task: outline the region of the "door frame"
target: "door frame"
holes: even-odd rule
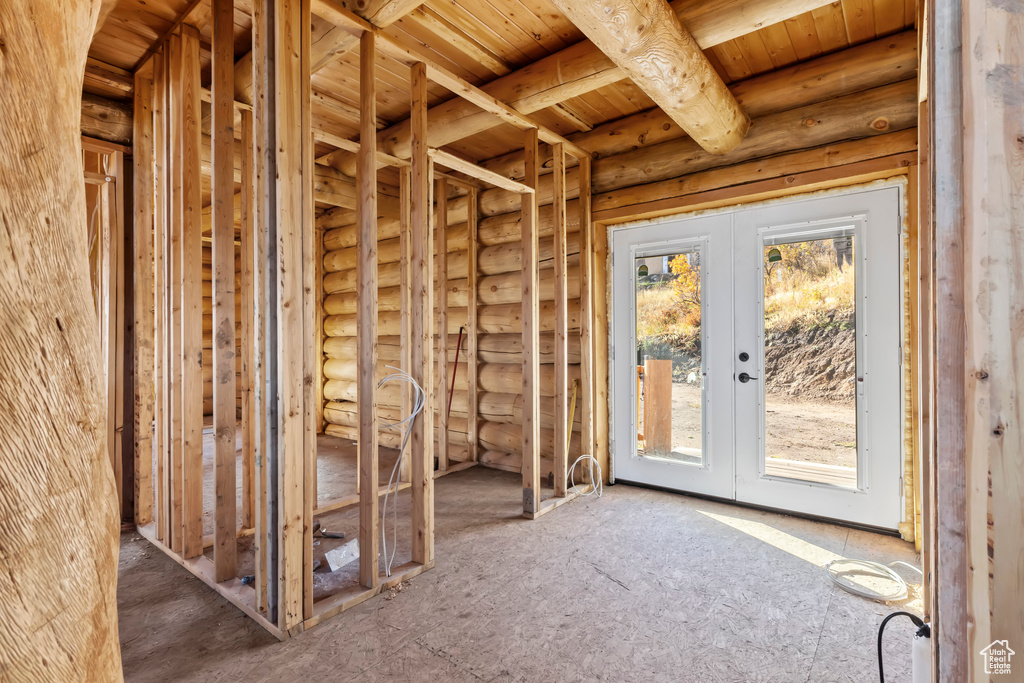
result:
[[[653,218],[619,223],[596,223],[604,228],[607,250],[608,275],[606,281],[609,317],[607,341],[608,345],[607,363],[608,381],[608,434],[609,480],[613,485],[620,476],[617,465],[623,456],[616,453],[621,442],[621,428],[616,430],[615,403],[617,394],[621,393],[616,386],[615,367],[616,327],[613,316],[617,315],[613,308],[617,269],[615,261],[616,236],[625,231],[633,229],[675,224],[706,218],[732,216],[739,213],[778,206],[890,189],[897,192],[896,219],[900,237],[897,241],[897,279],[899,283],[899,345],[903,344],[904,311],[903,294],[905,287],[902,269],[904,259],[902,237],[904,213],[903,207],[907,192],[906,177],[897,175],[889,179],[865,184],[853,184],[823,191],[791,195]],[[904,382],[902,361],[899,365],[900,395],[898,399],[900,420],[899,452],[898,465],[893,466],[902,474],[905,458],[903,436],[905,416],[903,393],[908,390]],[[881,524],[856,524],[889,529],[895,529],[905,516],[904,503],[905,487],[899,486],[891,506],[898,508],[894,521]],[[736,500],[735,474],[733,495],[704,494],[699,491],[686,491],[698,495],[725,498],[741,504],[763,507],[773,507],[761,503]],[[784,509],[792,513],[821,517],[821,513]],[[733,428],[732,467],[735,473],[735,430]],[[734,390],[731,395],[732,413],[736,414],[736,399]],[[732,338],[727,345],[732,352],[736,340]],[[735,239],[734,229],[729,229]],[[625,267],[620,261],[618,268]],[[635,450],[635,435],[632,448]],[[632,333],[635,341],[635,329]]]

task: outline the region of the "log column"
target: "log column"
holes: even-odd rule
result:
[[[121,680],[115,593],[119,534],[116,492],[104,442],[104,409],[95,312],[90,289],[80,126],[81,78],[100,3],[86,0],[39,0],[29,13],[21,3],[0,3],[4,45],[0,84],[8,110],[34,114],[7,116],[0,130],[0,217],[5,229],[0,232],[0,374],[4,379],[5,412],[0,429],[0,546],[0,670],[11,680]],[[40,529],[56,530],[74,541],[74,559],[69,561],[67,544],[52,542]],[[40,628],[39,615],[46,615],[46,628]]]

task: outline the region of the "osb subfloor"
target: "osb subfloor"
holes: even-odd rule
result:
[[[134,533],[123,534],[118,597],[124,671],[129,681],[274,681],[654,681],[819,682],[876,680],[875,639],[881,617],[900,606],[876,604],[835,589],[819,565],[837,555],[882,561],[919,561],[909,545],[894,538],[667,493],[619,485],[607,488],[604,497],[578,500],[533,522],[522,520],[519,476],[475,467],[436,480],[437,566],[396,592],[373,599],[289,641],[280,643],[224,600]],[[886,640],[887,681],[909,681],[909,620],[891,621]]]

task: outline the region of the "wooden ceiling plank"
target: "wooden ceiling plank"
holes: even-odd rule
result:
[[[801,61],[822,55],[822,49],[813,17],[811,13],[806,13],[785,21],[785,25],[798,59]]]
[[[767,27],[760,32],[774,68],[781,68],[797,62],[798,58],[784,21]]]
[[[876,38],[873,0],[842,0],[842,8],[849,44],[854,45]]]
[[[902,30],[906,26],[904,17],[905,7],[904,0],[873,0],[874,26],[876,36],[885,36]]]
[[[841,3],[835,2],[828,6],[816,9],[811,12],[817,30],[823,53],[828,53],[843,49],[849,46],[850,42],[847,36],[846,26]]]
[[[757,75],[774,70],[775,66],[767,47],[762,38],[762,30],[742,36],[737,37],[734,42],[737,47],[742,53],[747,63],[751,68],[754,74]]]

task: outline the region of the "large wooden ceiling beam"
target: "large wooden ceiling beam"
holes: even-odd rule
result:
[[[622,80],[626,75],[590,41],[584,40],[480,87],[492,97],[505,102],[521,113],[528,114]],[[832,3],[827,0],[710,0],[698,3],[688,0],[677,0],[670,6],[702,50]],[[492,116],[481,112],[470,103],[455,99],[433,107],[429,113],[430,126],[429,145],[439,147],[490,129],[497,125]],[[409,123],[405,121],[379,132],[378,139],[383,148],[394,156],[409,158]],[[354,175],[354,157],[341,166],[347,175]]]
[[[610,59],[691,137],[706,150],[713,153],[725,153],[735,148],[749,129],[749,120],[688,31],[684,27],[666,0],[552,0],[553,4],[564,14]]]

